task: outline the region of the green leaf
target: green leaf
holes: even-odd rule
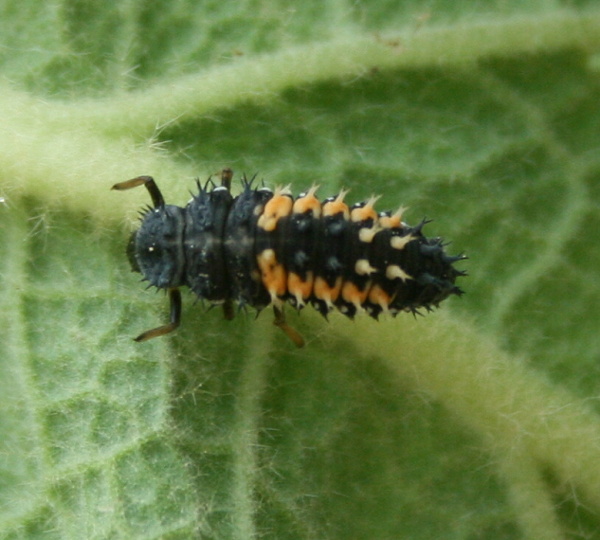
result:
[[[0,537],[9,539],[130,538],[276,539],[353,538],[543,539],[592,538],[600,526],[599,312],[599,97],[600,12],[593,2],[378,2],[228,3],[186,1],[98,3],[82,0],[55,3],[1,2],[0,231]],[[138,209],[149,202],[146,191],[110,192],[112,184],[142,174],[153,174],[168,202],[184,205],[198,175],[202,180],[227,166],[262,178],[270,185],[291,183],[295,193],[318,183],[322,197],[350,187],[353,201],[380,194],[379,209],[408,206],[407,221],[434,218],[426,232],[451,240],[450,252],[467,252],[465,297],[449,299],[438,311],[416,320],[407,315],[379,322],[333,316],[327,323],[309,309],[287,318],[308,340],[305,349],[295,350],[266,314],[240,313],[231,323],[185,294],[183,327],[172,336],[138,344],[130,338],[166,319],[166,297],[148,293],[128,267],[124,249]]]

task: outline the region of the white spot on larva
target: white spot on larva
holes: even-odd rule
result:
[[[358,235],[361,242],[366,243],[371,243],[374,237],[379,230],[376,226],[369,228],[361,228]]]
[[[396,265],[389,265],[386,269],[386,278],[391,280],[400,278],[402,281],[406,281],[408,279],[414,279],[410,275],[405,272],[400,266]]]
[[[355,264],[355,272],[359,275],[369,275],[377,270],[376,268],[372,267],[367,259],[358,259]]]
[[[401,250],[411,241],[415,239],[415,237],[411,235],[413,234],[409,234],[405,236],[393,236],[390,240],[390,246],[394,249]]]
[[[264,249],[259,256],[259,258],[263,259],[267,264],[272,264],[276,262],[275,250],[271,249]]]

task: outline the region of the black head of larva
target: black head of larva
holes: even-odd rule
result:
[[[151,285],[160,288],[169,288],[178,287],[185,284],[182,278],[185,267],[185,259],[182,240],[184,225],[184,212],[182,208],[170,205],[164,205],[158,208],[148,210],[143,216],[141,228],[133,236],[133,261],[130,256],[133,270],[138,270]]]
[[[422,308],[429,311],[449,296],[463,294],[455,281],[466,274],[452,265],[466,257],[447,255],[441,238],[428,238],[421,232],[427,220],[412,227],[402,221],[402,211],[376,213],[373,207],[377,197],[349,206],[344,201],[345,191],[321,201],[316,198],[314,187],[294,198],[287,189],[270,190],[263,187],[256,188],[244,177],[242,193],[234,198],[230,193],[232,171],[225,168],[218,186],[209,180],[185,207],[167,205],[153,179],[147,175],[114,185],[112,189],[125,190],[144,184],[154,203],[142,213],[141,226],[131,237],[127,247],[127,253],[133,270],[141,273],[150,286],[167,290],[170,298],[170,323],[140,334],[135,340],[141,341],[169,333],[181,323],[181,286],[187,286],[201,299],[223,306],[226,318],[233,318],[233,302],[260,310],[272,303],[276,322],[299,347],[304,343],[302,337],[286,323],[282,307],[287,300],[299,310],[309,303],[325,316],[334,308],[351,318],[362,311],[376,318],[384,312],[393,316],[402,311],[417,312]]]
[[[141,270],[138,264],[136,256],[136,239],[138,231],[134,231],[130,236],[129,240],[126,247],[126,254],[131,267],[132,271],[135,272],[141,273]]]

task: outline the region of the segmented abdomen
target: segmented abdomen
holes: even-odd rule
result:
[[[451,265],[462,256],[451,257],[445,253],[441,239],[425,237],[422,232],[425,220],[413,228],[402,221],[401,211],[377,213],[374,208],[376,197],[349,207],[344,201],[345,191],[320,203],[313,188],[294,199],[288,189],[251,188],[250,182],[244,182],[244,189],[239,196],[232,198],[228,189],[222,186],[209,190],[203,187],[186,208],[185,248],[186,260],[186,283],[199,296],[215,303],[232,300],[261,309],[270,303],[280,304],[287,301],[299,309],[310,303],[324,315],[334,308],[351,317],[363,310],[375,318],[384,311],[393,315],[403,310],[415,311],[421,308],[430,309],[451,294],[461,294],[454,280],[463,273]]]

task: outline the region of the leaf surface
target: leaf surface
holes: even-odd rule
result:
[[[352,2],[305,2],[291,8],[277,1],[225,3],[178,1],[157,5],[141,2],[105,4],[77,0],[41,4],[31,1],[2,3],[0,63],[2,67],[0,173],[0,329],[0,537],[9,539],[128,538],[452,539],[593,538],[600,527],[600,422],[596,396],[600,394],[599,281],[600,127],[598,61],[600,14],[594,2]],[[379,322],[333,316],[327,323],[309,309],[287,316],[309,342],[297,351],[271,323],[270,314],[239,313],[233,323],[184,294],[184,324],[174,336],[136,345],[130,338],[167,317],[167,298],[147,292],[128,268],[124,248],[140,207],[150,202],[144,189],[120,193],[109,190],[114,183],[142,174],[154,175],[168,203],[184,205],[197,175],[202,180],[226,166],[276,185],[291,183],[295,194],[317,182],[323,197],[349,187],[353,202],[381,193],[378,209],[408,206],[407,222],[433,217],[425,232],[451,240],[450,252],[467,252],[465,296],[446,301],[440,310],[416,320],[407,315]]]

